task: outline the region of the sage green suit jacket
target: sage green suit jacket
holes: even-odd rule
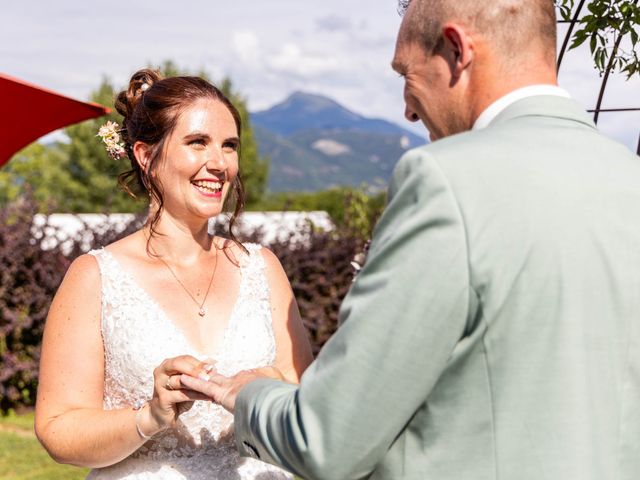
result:
[[[637,480],[640,476],[640,158],[599,133],[581,107],[570,99],[539,95],[513,103],[485,129],[457,135],[408,152],[397,164],[390,186],[389,203],[375,231],[367,262],[340,308],[341,326],[302,378],[300,387],[269,380],[253,381],[239,393],[235,415],[236,439],[241,453],[280,465],[309,479],[519,480]]]

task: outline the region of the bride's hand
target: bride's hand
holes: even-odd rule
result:
[[[207,371],[210,366],[189,355],[181,356],[164,360],[153,372],[154,380],[154,390],[152,399],[148,402],[147,411],[141,412],[140,417],[139,428],[144,434],[149,436],[172,426],[176,423],[178,414],[185,410],[185,402],[192,402],[196,400],[210,400],[206,395],[182,388],[179,375],[184,374],[208,380]]]
[[[180,381],[184,387],[206,395],[206,398],[220,405],[227,410],[232,413],[234,412],[236,399],[239,392],[245,385],[255,380],[263,378],[268,378],[281,381],[285,381],[283,374],[275,367],[271,366],[242,371],[231,377],[227,377],[219,374],[214,370],[209,371],[204,375],[183,375],[180,377]]]

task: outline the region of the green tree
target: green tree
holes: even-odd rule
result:
[[[624,74],[629,78],[640,71],[640,58],[636,46],[639,40],[638,27],[640,23],[640,11],[639,0],[591,0],[586,2],[587,12],[583,11],[584,2],[580,1],[576,7],[576,0],[556,0],[556,4],[564,21],[571,21],[578,13],[577,24],[578,28],[572,35],[571,49],[578,47],[588,40],[592,56],[596,67],[602,75],[610,65],[612,71],[617,71]],[[631,47],[630,51],[625,50],[622,46],[626,39]]]
[[[268,211],[326,211],[338,227],[356,237],[366,239],[370,238],[373,229],[378,218],[382,212],[386,203],[386,192],[371,193],[366,183],[358,187],[336,187],[322,191],[314,192],[283,192],[267,194],[259,204],[252,207],[257,210]]]
[[[131,197],[117,187],[117,176],[129,168],[128,160],[115,161],[108,156],[100,139],[96,135],[100,126],[109,120],[121,123],[122,117],[113,109],[108,116],[86,121],[69,127],[63,130],[70,141],[48,146],[33,144],[17,154],[7,166],[0,171],[0,204],[5,204],[21,195],[27,186],[33,191],[41,211],[59,211],[79,213],[88,212],[138,212],[145,208],[146,202]],[[239,111],[243,125],[240,167],[247,192],[248,204],[257,203],[262,197],[266,187],[268,164],[266,160],[260,159],[250,123],[245,100],[239,93],[235,92],[229,79],[223,79],[219,85],[222,91],[227,94]],[[90,101],[112,107],[117,92],[108,78],[103,78],[98,88],[90,94]],[[164,76],[188,75],[193,73],[179,70],[173,62],[165,61],[159,69]],[[208,78],[207,72],[201,71],[197,75]]]
[[[66,158],[64,154],[58,146],[46,147],[39,143],[33,143],[16,154],[11,161],[0,170],[0,205],[4,205],[15,200],[28,188],[35,201],[40,205],[42,210],[52,201],[50,189],[54,185],[67,185],[70,181],[70,177],[66,169],[58,167],[65,162]]]
[[[145,202],[137,201],[117,188],[117,175],[130,167],[126,159],[116,161],[108,156],[100,138],[96,136],[99,127],[108,120],[121,123],[122,117],[113,109],[108,116],[83,122],[64,129],[70,143],[62,145],[67,157],[63,166],[71,178],[71,183],[64,185],[55,194],[57,201],[57,208],[72,212],[135,212],[145,208]],[[108,106],[113,106],[116,91],[108,79],[104,78],[98,88],[91,95],[91,101]]]

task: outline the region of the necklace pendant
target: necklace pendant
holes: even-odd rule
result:
[[[205,317],[206,312],[204,308],[202,306],[198,312],[199,316],[203,317],[204,315]]]

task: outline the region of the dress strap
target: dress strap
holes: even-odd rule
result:
[[[105,254],[105,249],[103,248],[99,248],[101,249],[94,249],[90,250],[87,254],[95,257],[99,264],[101,264],[104,258]]]
[[[240,266],[242,278],[240,295],[246,295],[256,300],[264,300],[269,301],[269,288],[266,276],[266,265],[261,252],[262,246],[258,244],[251,243],[243,244],[248,251],[248,254],[243,254],[240,259]]]
[[[109,251],[104,248],[92,250],[86,253],[95,257],[100,271],[103,308],[112,303],[116,304],[122,301],[126,301],[130,296],[130,288],[126,276],[121,270],[118,263]]]
[[[110,253],[104,248],[90,250],[87,254],[92,256],[96,259],[101,273],[101,277],[105,278],[112,278],[118,271],[117,265],[114,260]]]

